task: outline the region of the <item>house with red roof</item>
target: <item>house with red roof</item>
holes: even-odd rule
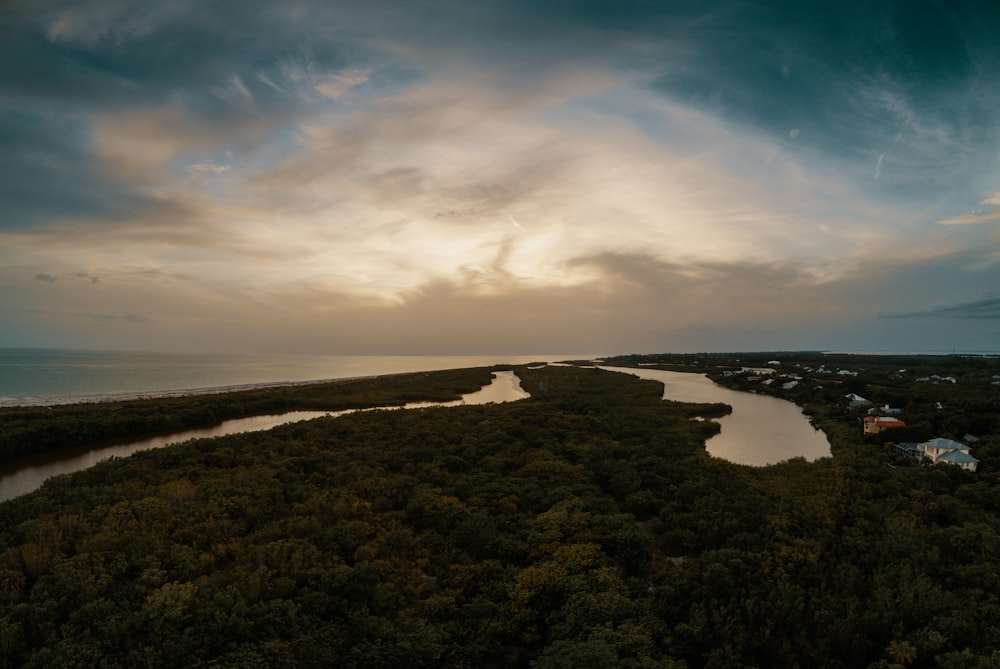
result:
[[[864,434],[876,434],[886,429],[901,427],[906,427],[905,423],[898,418],[882,416],[866,416],[863,421],[863,428]]]

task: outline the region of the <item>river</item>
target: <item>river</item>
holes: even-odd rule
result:
[[[372,409],[353,409],[338,412],[322,411],[298,411],[228,420],[214,426],[183,431],[94,449],[83,448],[16,458],[0,464],[0,502],[28,493],[38,488],[48,478],[85,469],[111,457],[125,457],[139,451],[200,438],[218,437],[237,433],[266,430],[282,424],[326,416],[335,416]],[[493,372],[492,382],[477,391],[464,395],[461,399],[448,402],[411,402],[402,407],[376,407],[381,408],[418,408],[434,406],[453,406],[508,402],[529,397],[528,393],[521,388],[519,380],[512,371]]]
[[[720,419],[721,432],[707,441],[706,448],[711,455],[739,464],[762,466],[797,457],[813,460],[830,455],[830,446],[823,432],[812,427],[798,406],[790,402],[769,396],[735,391],[719,386],[703,375],[639,368],[600,367],[664,383],[664,399],[686,402],[711,403],[722,402],[733,407],[733,413]],[[34,491],[49,477],[85,469],[111,457],[125,457],[138,451],[196,439],[269,429],[281,424],[323,416],[349,414],[357,409],[339,412],[317,411],[300,411],[229,420],[212,427],[188,430],[95,449],[81,449],[16,458],[0,465],[0,502]],[[528,397],[512,371],[495,372],[491,383],[459,400],[444,403],[422,402],[409,403],[403,408],[508,402]]]
[[[706,448],[711,455],[739,464],[762,466],[798,457],[811,461],[831,455],[830,446],[825,434],[811,425],[799,406],[791,402],[770,396],[736,391],[718,385],[702,374],[674,372],[642,368],[600,367],[608,370],[632,374],[641,378],[664,382],[664,399],[686,402],[709,403],[725,403],[733,408],[732,414],[717,420],[721,428],[720,433],[707,441]]]

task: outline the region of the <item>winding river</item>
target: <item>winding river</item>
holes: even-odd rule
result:
[[[83,448],[16,458],[0,464],[0,502],[31,492],[39,487],[48,478],[85,469],[111,457],[125,457],[139,451],[160,447],[193,439],[217,437],[237,433],[266,430],[282,424],[326,416],[335,416],[374,409],[352,409],[343,411],[298,411],[228,420],[211,427],[188,430],[94,449]],[[453,406],[508,402],[529,397],[528,393],[521,388],[519,380],[512,371],[493,372],[492,382],[477,391],[464,395],[461,399],[448,402],[413,402],[400,407],[375,407],[380,409],[417,408],[435,406]]]
[[[733,407],[732,413],[717,420],[721,428],[720,433],[707,441],[706,448],[711,455],[739,464],[762,466],[798,457],[811,461],[831,455],[830,446],[825,434],[811,425],[799,406],[791,402],[770,396],[736,391],[718,385],[702,374],[686,373],[640,368],[602,367],[600,368],[630,374],[664,383],[664,399],[685,402],[712,403],[722,402]]]
[[[735,391],[719,386],[703,375],[639,368],[602,367],[602,369],[626,373],[664,383],[664,399],[686,402],[712,403],[723,402],[733,407],[733,413],[720,419],[721,433],[706,442],[709,454],[739,464],[762,466],[802,456],[810,461],[830,455],[830,446],[823,432],[812,427],[799,407],[790,402],[769,396]],[[300,411],[229,420],[212,427],[188,430],[105,447],[22,457],[0,464],[0,502],[34,491],[48,478],[88,468],[109,457],[125,457],[138,451],[196,439],[269,429],[281,424],[325,416],[336,416],[358,410],[337,411]],[[403,408],[508,402],[528,397],[512,371],[495,372],[491,383],[459,400],[444,403],[424,402],[409,403]]]

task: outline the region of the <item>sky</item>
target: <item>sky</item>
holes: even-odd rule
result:
[[[365,354],[523,354],[791,350],[1000,351],[1000,6],[996,2],[691,0],[171,0],[7,0],[0,4],[0,346],[203,352]]]

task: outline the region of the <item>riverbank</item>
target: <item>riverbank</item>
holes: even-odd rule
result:
[[[0,408],[0,462],[14,457],[93,444],[107,443],[215,425],[229,419],[302,410],[333,411],[379,406],[398,406],[417,401],[445,402],[454,401],[491,383],[493,367],[473,368],[389,375],[331,382],[289,385],[216,394],[125,400],[87,404]]]
[[[831,455],[831,445],[824,431],[812,424],[798,405],[782,399],[730,389],[716,383],[702,372],[676,371],[653,369],[648,366],[626,367],[600,366],[603,369],[633,374],[640,378],[654,380],[664,384],[663,399],[682,402],[710,402],[727,404],[733,409],[728,415],[715,419],[720,424],[720,432],[706,441],[706,450],[712,455],[734,463],[760,467],[774,464],[794,458],[802,458],[811,462]]]
[[[92,445],[33,454],[0,462],[0,502],[31,492],[51,477],[83,470],[109,458],[126,457],[140,451],[168,446],[194,439],[211,438],[270,429],[284,424],[321,417],[335,417],[358,411],[460,406],[514,401],[530,397],[521,387],[513,371],[495,371],[489,384],[456,400],[441,402],[417,401],[401,405],[368,407],[335,411],[299,411],[227,420],[210,427],[188,430],[103,446]]]

